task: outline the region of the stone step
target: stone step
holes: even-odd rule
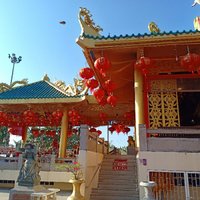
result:
[[[111,190],[135,190],[137,189],[138,191],[138,186],[135,182],[135,184],[105,184],[101,183],[98,185],[98,189],[104,190],[102,189]]]
[[[134,179],[130,180],[126,183],[125,182],[124,180],[120,179],[116,181],[114,181],[111,179],[105,179],[107,180],[103,179],[101,180],[99,180],[99,185],[103,184],[104,185],[125,185],[123,184],[127,185],[127,184],[134,185],[138,185],[138,180]]]
[[[113,196],[115,197],[109,196],[92,196],[91,195],[90,200],[139,200],[139,196],[128,197],[126,196]]]
[[[121,175],[133,176],[137,174],[137,171],[132,169],[132,171],[129,167],[127,170],[115,170],[111,169],[105,170],[107,169],[101,169],[100,171],[101,175],[106,174]]]
[[[137,158],[133,157],[128,158],[126,157],[118,157],[114,156],[116,157],[104,157],[104,160],[118,160],[116,159],[121,160],[133,161],[137,161]]]
[[[139,200],[139,192],[137,176],[137,160],[135,156],[131,155],[106,155],[103,160],[99,175],[99,179],[98,188],[93,188],[90,196],[90,200]],[[117,171],[113,167],[113,163],[116,159],[123,160],[127,160],[127,169],[125,170],[119,168],[121,167],[125,167],[126,165],[120,164],[120,160],[118,166],[120,166]]]
[[[111,191],[111,195],[101,194],[103,193],[95,194],[91,194],[90,196],[90,200],[94,200],[92,199],[97,200],[139,200],[139,195],[137,194],[132,194],[130,195],[125,193],[120,195],[118,194],[112,193]]]
[[[128,176],[121,174],[116,175],[110,174],[102,174],[101,176],[100,174],[99,180],[103,180],[103,179],[107,180],[111,179],[112,180],[113,178],[113,181],[124,180],[129,181],[127,180],[132,180],[137,179],[137,178],[136,174],[135,176]]]
[[[104,159],[112,158],[116,159],[114,158],[127,159],[136,159],[136,156],[134,155],[110,155],[108,154],[104,156]]]
[[[114,164],[116,167],[117,163],[111,162],[103,162],[101,166],[104,167],[112,167]],[[124,166],[133,167],[133,168],[138,166],[136,165],[138,164],[129,162],[126,164],[120,164],[119,162],[118,166]]]
[[[95,188],[97,189],[93,189],[91,195],[94,196],[95,194],[99,194],[97,195],[101,194],[105,196],[120,196],[124,195],[129,196],[134,196],[138,191],[135,190],[135,191],[132,189],[126,189],[120,190],[110,189],[112,190],[108,189],[103,189]]]

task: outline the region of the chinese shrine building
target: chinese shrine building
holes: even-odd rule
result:
[[[180,31],[160,32],[155,23],[150,23],[149,28],[151,33],[114,36],[104,36],[100,35],[100,27],[88,22],[84,17],[84,12],[80,12],[79,20],[82,28],[82,32],[77,41],[82,49],[90,68],[94,70],[96,79],[99,81],[102,89],[106,91],[105,83],[108,79],[116,83],[116,87],[111,94],[117,98],[116,110],[118,105],[131,108],[135,114],[135,136],[138,153],[138,176],[139,182],[145,180],[151,180],[157,182],[157,186],[155,189],[157,199],[189,199],[187,198],[200,199],[199,183],[200,179],[200,153],[199,140],[200,132],[199,128],[200,122],[199,108],[200,102],[200,32],[196,30],[194,31]],[[98,68],[96,62],[100,59],[107,59],[110,63],[110,67],[105,70],[105,74]]]
[[[79,14],[79,20],[82,30],[81,34],[77,39],[77,43],[81,48],[89,66],[80,71],[81,80],[75,79],[75,86],[66,86],[61,80],[54,84],[46,77],[41,81],[23,86],[0,91],[0,111],[7,114],[0,116],[1,126],[23,126],[27,127],[36,126],[60,127],[59,147],[56,158],[51,163],[66,158],[67,141],[69,132],[73,126],[80,126],[80,152],[77,160],[84,166],[85,189],[85,200],[92,200],[122,200],[141,199],[144,195],[143,189],[139,189],[139,182],[144,181],[154,181],[158,184],[154,189],[156,199],[176,200],[191,199],[200,200],[200,148],[199,144],[200,132],[200,34],[198,30],[161,32],[154,22],[149,24],[150,33],[114,36],[103,36],[99,33],[102,29],[94,24],[87,9],[81,8]],[[135,127],[135,142],[129,144],[133,150],[126,155],[107,155],[109,148],[109,144],[99,137],[95,127],[107,125],[110,132],[116,131],[126,133],[130,131],[129,126]],[[61,173],[56,177],[55,170],[51,165],[48,173],[43,173],[42,180],[56,182],[68,181],[69,177]],[[26,142],[26,128],[22,133],[22,139]],[[5,173],[1,173],[1,177],[6,177]]]

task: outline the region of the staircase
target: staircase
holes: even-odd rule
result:
[[[93,188],[90,196],[90,200],[139,200],[139,195],[137,175],[137,166],[136,159],[135,155],[106,155],[102,163],[102,166],[99,175],[99,179],[98,188]]]

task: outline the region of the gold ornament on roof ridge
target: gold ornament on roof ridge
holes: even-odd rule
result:
[[[160,30],[155,22],[151,22],[148,24],[148,28],[151,33],[160,33]]]
[[[15,87],[18,87],[15,85],[19,85],[17,84],[22,85],[27,85],[28,83],[28,79],[23,79],[20,81],[15,81],[10,84],[11,85],[4,83],[0,83],[0,93],[6,91]]]
[[[57,81],[53,84],[60,89],[68,95],[70,96],[85,95],[87,93],[88,89],[86,85],[82,79],[74,78],[74,83],[75,84],[71,85],[70,84],[66,86],[65,82],[60,80]]]
[[[81,7],[80,6],[79,16],[78,14],[80,24],[82,28],[82,34],[84,33],[94,35],[99,35],[99,32],[104,30],[98,25],[95,25],[94,21],[93,23],[92,15],[91,15],[89,10],[85,8]]]

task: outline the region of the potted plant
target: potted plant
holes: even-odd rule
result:
[[[83,176],[81,168],[80,163],[79,163],[75,161],[74,162],[67,164],[57,164],[56,168],[59,169],[63,170],[63,169],[67,171],[72,173],[72,178],[68,181],[73,184],[73,189],[72,194],[66,199],[69,200],[84,200],[84,198],[81,194],[80,192],[80,188],[81,184],[85,181],[82,178]]]

